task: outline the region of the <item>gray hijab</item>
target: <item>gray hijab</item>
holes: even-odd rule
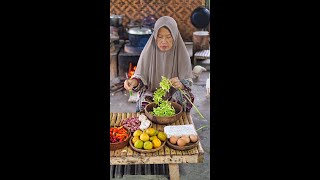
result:
[[[176,21],[172,18],[168,16],[163,16],[156,21],[153,34],[151,35],[142,52],[139,59],[135,73],[133,76],[139,78],[143,81],[144,85],[148,85],[148,91],[155,92],[156,88],[160,87],[159,83],[161,82],[161,76],[166,76],[164,77],[169,78],[177,77],[181,80],[186,79],[192,79],[192,70],[190,57],[187,50],[179,31],[177,25]],[[160,51],[156,44],[156,39],[159,29],[165,25],[170,31],[172,35],[173,39],[173,46],[169,51],[163,52]]]

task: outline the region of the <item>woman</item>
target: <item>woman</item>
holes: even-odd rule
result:
[[[153,101],[152,95],[155,90],[160,87],[161,77],[162,76],[169,78],[174,88],[170,88],[170,92],[166,94],[166,99],[172,101],[176,102],[182,105],[184,111],[190,111],[192,105],[180,91],[175,88],[180,88],[189,99],[193,102],[195,98],[191,92],[192,80],[192,70],[191,61],[188,52],[178,29],[176,21],[172,18],[168,16],[164,16],[157,20],[154,26],[154,32],[153,32],[141,53],[135,72],[131,79],[124,81],[124,88],[127,90],[133,90],[137,92],[139,99],[137,102],[137,107],[136,111],[139,112],[143,111],[145,106],[149,103]]]

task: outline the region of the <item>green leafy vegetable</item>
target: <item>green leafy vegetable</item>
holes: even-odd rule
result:
[[[161,88],[156,88],[158,89],[154,92],[153,97],[154,102],[158,105],[160,105],[160,104],[163,100],[163,96],[164,98],[166,91]]]
[[[166,116],[170,116],[175,115],[175,111],[173,107],[172,107],[170,102],[166,100],[164,101],[162,101],[160,105],[158,106],[159,107],[153,108],[153,112],[150,113],[153,115],[159,116],[163,117]]]
[[[171,116],[175,114],[175,110],[172,106],[170,102],[168,100],[164,100],[163,97],[165,96],[166,92],[169,92],[171,84],[170,83],[169,79],[168,79],[163,76],[162,75],[162,79],[160,83],[160,88],[156,88],[158,89],[154,92],[153,97],[154,102],[159,106],[155,108],[154,107],[153,112],[149,112],[153,115],[164,117],[165,116]]]

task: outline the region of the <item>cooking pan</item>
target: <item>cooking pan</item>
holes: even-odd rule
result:
[[[191,22],[195,28],[201,29],[205,28],[209,25],[210,21],[210,11],[206,8],[202,6],[201,6],[199,7],[198,7],[192,12],[191,17]]]

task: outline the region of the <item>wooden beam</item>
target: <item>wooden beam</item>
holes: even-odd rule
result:
[[[171,156],[173,155],[157,156],[118,156],[110,157],[110,165],[120,165],[139,164],[165,164],[178,163],[176,164],[183,163],[197,163],[199,162],[199,158],[198,154],[194,154],[196,155],[179,155]]]
[[[169,170],[170,180],[180,180],[179,168],[179,164],[169,164]]]

